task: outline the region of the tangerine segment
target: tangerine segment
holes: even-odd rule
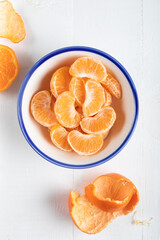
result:
[[[123,214],[128,214],[129,212],[129,208],[131,211],[131,207],[127,208],[127,207],[131,200],[131,203],[135,192],[135,187],[133,183],[131,181],[119,174],[106,174],[108,175],[103,175],[97,178],[93,183],[86,186],[85,191],[87,197],[91,203],[103,210],[112,212],[119,211]],[[133,204],[132,206],[132,211],[133,209]],[[124,211],[122,210],[127,209]]]
[[[91,135],[86,134],[82,134],[82,133],[76,130],[72,130],[68,135],[68,141],[70,145],[74,151],[81,155],[90,155],[94,154],[100,150],[102,148],[103,144],[103,139],[101,135],[89,134]]]
[[[92,133],[101,134],[105,133],[111,129],[116,119],[116,114],[113,108],[111,107],[104,107],[93,117],[89,117],[83,118],[81,122],[80,121],[80,125],[83,131],[87,133]]]
[[[74,95],[70,92],[69,91],[65,91],[60,95],[59,96],[56,101],[54,109],[55,111],[56,117],[60,124],[65,127],[68,128],[74,128],[78,126],[81,120],[81,118],[80,114],[76,111],[75,106],[75,99]]]
[[[31,111],[34,118],[38,123],[46,127],[50,127],[49,128],[54,125],[57,121],[53,110],[52,109],[52,99],[50,94],[48,91],[44,90],[45,91],[41,91],[34,95],[34,96],[31,102]]]
[[[112,102],[112,97],[110,93],[105,89],[104,88],[105,96],[105,101],[104,106],[110,106]]]
[[[120,99],[122,95],[121,85],[120,85],[119,81],[110,74],[108,72],[107,78],[101,81],[101,82],[112,95],[118,99]]]
[[[51,128],[50,132],[50,136],[53,144],[57,146],[59,148],[64,151],[72,151],[72,149],[69,144],[67,140],[67,137],[68,133],[66,129],[58,124],[56,124]]]
[[[106,139],[108,137],[109,133],[108,129],[107,131],[102,134],[103,139]]]
[[[99,60],[89,57],[82,57],[80,58],[79,58],[71,65],[70,70],[70,74],[75,77],[82,78],[86,77],[87,78],[93,79],[99,82],[105,80],[107,73],[106,69],[103,64]]]
[[[73,77],[70,82],[69,86],[69,90],[74,94],[76,101],[76,103],[80,106],[82,106],[85,100],[85,83],[83,79],[79,78]]]
[[[89,201],[85,195],[80,196],[79,193],[75,192],[76,191],[71,191],[69,195],[69,199],[68,202],[70,214],[74,223],[81,231],[86,233],[89,234],[95,234],[101,231],[106,227],[109,222],[119,215],[119,213],[115,213],[113,214],[109,212],[102,211],[102,210],[98,208]]]
[[[83,110],[84,116],[92,116],[98,112],[101,108],[105,102],[105,95],[104,90],[100,83],[97,82],[92,80],[88,80],[85,85],[86,95],[85,101],[83,105]]]
[[[9,88],[12,83],[16,78],[18,74],[19,70],[19,65],[14,51],[10,48],[6,46],[2,45],[0,45],[0,92],[1,92]]]
[[[23,40],[24,39],[26,34],[24,25],[23,21],[21,17],[18,13],[16,13],[12,5],[9,1],[5,0],[0,2],[0,37],[2,37],[10,39],[12,42],[17,43]]]
[[[57,70],[52,76],[50,83],[50,88],[52,93],[56,98],[62,93],[69,90],[69,85],[71,78],[70,74],[69,73],[69,67],[67,66],[63,67],[62,67]]]

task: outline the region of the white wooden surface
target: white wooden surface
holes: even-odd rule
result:
[[[0,38],[0,44],[5,44],[15,49],[20,65],[20,72],[17,79],[8,90],[0,94],[0,240],[51,240],[55,239],[86,240],[108,239],[117,240],[160,240],[160,160],[159,156],[160,136],[160,65],[160,50],[159,46],[160,40],[160,0],[112,0],[55,0],[51,1],[19,0],[11,0],[15,8],[23,17],[26,26],[27,34],[26,39],[18,44],[13,44],[8,40]],[[119,60],[129,72],[134,80],[139,94],[140,110],[138,125],[132,139],[121,153],[109,162],[96,168],[84,170],[73,170],[65,169],[55,166],[38,156],[30,147],[24,138],[19,128],[16,109],[18,92],[22,81],[27,72],[34,63],[45,54],[55,49],[72,45],[84,45],[98,48],[107,52]],[[109,172],[119,172],[132,180],[136,185],[140,194],[140,201],[137,207],[138,219],[147,219],[153,216],[153,223],[149,226],[136,226],[132,224],[132,214],[118,218],[108,225],[106,229],[99,234],[89,236],[79,231],[73,224],[68,213],[67,202],[69,190],[74,189],[83,193],[83,187],[97,176]]]

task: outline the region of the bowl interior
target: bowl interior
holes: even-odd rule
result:
[[[53,159],[64,164],[79,165],[79,166],[94,163],[101,160],[106,158],[114,153],[121,145],[127,137],[132,127],[134,121],[136,109],[135,102],[132,90],[130,85],[126,77],[120,69],[110,60],[98,54],[85,51],[69,51],[52,57],[47,60],[40,65],[33,73],[30,77],[28,81],[24,90],[22,101],[22,117],[24,124],[25,129],[30,139],[34,144],[38,150],[42,152],[47,158]],[[109,72],[115,76],[119,81],[122,87],[122,100],[113,99],[112,107],[113,106],[117,114],[117,119],[114,125],[105,141],[102,150],[96,154],[92,156],[80,156],[73,152],[64,152],[55,147],[51,142],[49,134],[48,129],[43,127],[36,123],[31,114],[30,109],[30,101],[34,94],[40,90],[49,90],[49,85],[51,77],[54,71],[60,67],[72,64],[76,58],[77,58],[83,56],[91,56],[95,58],[100,59],[105,65]]]

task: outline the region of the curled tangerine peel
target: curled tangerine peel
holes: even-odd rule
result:
[[[72,149],[69,144],[67,140],[68,132],[66,129],[58,124],[55,124],[50,130],[50,136],[53,144],[59,148],[60,149],[64,151],[72,151]]]
[[[0,92],[7,90],[16,78],[18,74],[19,70],[19,66],[15,52],[10,48],[4,45],[0,45]]]
[[[119,174],[106,174],[108,175],[103,175],[97,178],[93,183],[86,186],[85,191],[87,197],[91,203],[98,207],[102,210],[111,212],[120,211],[120,214],[127,214],[133,210],[138,202],[138,192],[134,185],[131,181]]]
[[[94,80],[98,82],[105,80],[106,76],[107,76],[107,72],[105,67],[102,63],[102,62],[98,60],[91,57],[80,57],[82,58],[78,58],[71,66],[69,72],[70,70],[70,74],[74,77],[81,78],[89,78]]]
[[[41,91],[34,95],[31,102],[31,111],[34,118],[38,123],[45,127],[51,128],[55,123],[56,125],[57,121],[53,110],[53,106],[54,102],[52,104],[52,99],[50,93],[46,90],[42,91]]]
[[[108,213],[98,208],[90,202],[88,200],[86,196],[84,195],[80,196],[79,193],[75,192],[76,191],[71,191],[69,195],[68,204],[71,217],[76,226],[83,232],[89,234],[95,234],[103,230],[108,224],[111,221],[116,217],[119,216],[119,213],[115,213],[113,214],[109,212]]]
[[[21,17],[18,13],[16,13],[12,5],[9,1],[5,0],[0,2],[0,37],[7,38],[11,40],[12,42],[17,43],[21,41],[25,38],[26,34],[24,25],[23,21]]]

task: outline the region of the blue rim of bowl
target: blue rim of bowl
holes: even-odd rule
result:
[[[110,55],[100,50],[94,48],[83,46],[70,46],[72,47],[67,47],[56,50],[48,54],[39,60],[29,71],[25,77],[22,83],[19,93],[17,105],[17,111],[19,124],[22,132],[27,141],[32,148],[42,157],[52,163],[59,166],[67,168],[76,169],[81,169],[94,167],[104,163],[108,161],[112,158],[116,156],[125,146],[131,137],[135,128],[137,122],[139,109],[138,98],[136,88],[133,81],[131,77],[125,68],[114,58]],[[22,112],[22,103],[24,91],[27,84],[30,78],[36,69],[42,64],[49,59],[55,56],[66,52],[70,52],[71,51],[84,51],[94,53],[106,58],[115,64],[123,73],[128,81],[133,93],[135,105],[135,114],[132,126],[127,136],[120,146],[111,154],[105,158],[93,163],[81,165],[65,164],[67,163],[60,162],[48,156],[41,151],[33,142],[30,138],[27,132],[23,121]]]

